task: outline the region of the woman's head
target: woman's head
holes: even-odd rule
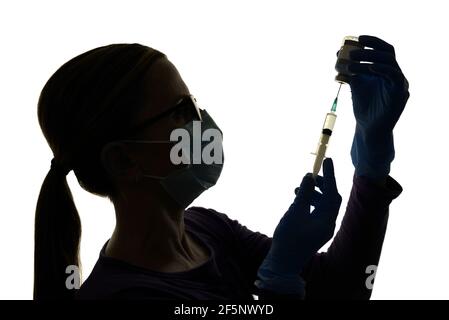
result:
[[[177,119],[167,116],[137,132],[130,130],[143,122],[160,114],[177,103],[181,98],[190,95],[177,70],[164,54],[154,49],[138,44],[113,44],[88,51],[68,61],[55,72],[44,86],[38,102],[38,117],[41,128],[53,152],[54,161],[61,170],[51,169],[47,175],[42,186],[36,210],[35,235],[35,273],[34,298],[70,297],[74,292],[65,288],[66,266],[79,264],[78,252],[81,229],[79,217],[63,172],[73,170],[81,186],[89,192],[114,200],[130,180],[141,171],[141,163],[147,163],[154,168],[170,171],[170,163],[161,157],[152,157],[147,150],[131,144],[114,143],[118,140],[131,137],[146,140],[166,140],[171,129],[180,124]]]

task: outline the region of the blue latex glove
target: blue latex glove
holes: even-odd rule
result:
[[[303,294],[304,288],[304,283],[300,276],[301,271],[309,259],[325,244],[333,237],[336,220],[342,199],[337,189],[332,158],[326,158],[323,163],[323,177],[318,175],[315,180],[310,172],[303,179],[300,187],[295,190],[296,196],[292,204],[284,215],[275,229],[270,250],[258,270],[258,276],[261,280],[256,280],[255,284],[258,288],[272,291],[281,294]],[[314,189],[316,184],[322,193]],[[311,213],[310,210],[312,204],[315,208]]]
[[[375,180],[382,180],[390,173],[390,165],[395,155],[393,140],[393,129],[404,109],[409,96],[408,89],[409,85],[396,60],[394,47],[381,39],[371,36],[361,35],[359,39],[360,44],[375,50],[361,49],[350,52],[350,59],[356,62],[349,65],[348,70],[356,75],[351,77],[350,84],[352,93],[353,109],[356,120],[356,128],[351,151],[351,158],[358,176],[366,176]],[[373,62],[373,64],[359,63],[361,61]]]

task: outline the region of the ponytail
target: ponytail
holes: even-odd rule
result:
[[[35,220],[34,277],[34,299],[72,299],[74,295],[75,290],[66,287],[66,280],[69,275],[66,272],[66,268],[70,265],[74,265],[79,266],[79,249],[81,233],[81,225],[80,220],[66,177],[67,172],[61,171],[52,160],[52,167],[46,176],[40,191],[36,209]]]
[[[72,276],[66,273],[75,266],[79,267],[79,251],[81,231],[80,219],[65,177],[69,170],[64,170],[63,164],[72,169],[81,187],[90,193],[111,199],[115,196],[116,190],[101,161],[101,149],[107,143],[115,140],[132,125],[142,110],[147,108],[148,73],[152,64],[158,59],[166,58],[165,54],[152,48],[135,43],[129,44],[123,43],[103,46],[85,52],[64,63],[47,81],[39,97],[38,106],[38,120],[43,133],[53,153],[60,163],[54,161],[42,185],[37,203],[35,219],[34,284],[34,299],[72,299],[76,291],[70,288]]]

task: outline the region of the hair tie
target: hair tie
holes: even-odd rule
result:
[[[70,171],[70,169],[64,168],[59,162],[58,163],[54,157],[51,161],[51,169],[49,170],[53,170],[56,173],[62,176],[66,176]]]

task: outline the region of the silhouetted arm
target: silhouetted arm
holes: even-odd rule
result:
[[[342,224],[327,252],[316,254],[309,262],[303,270],[302,275],[306,282],[306,299],[369,299],[372,291],[366,287],[366,282],[372,271],[367,273],[367,266],[377,266],[379,261],[387,225],[390,204],[402,191],[402,187],[388,175],[384,181],[371,181],[364,177],[358,177],[354,174],[353,185]]]

